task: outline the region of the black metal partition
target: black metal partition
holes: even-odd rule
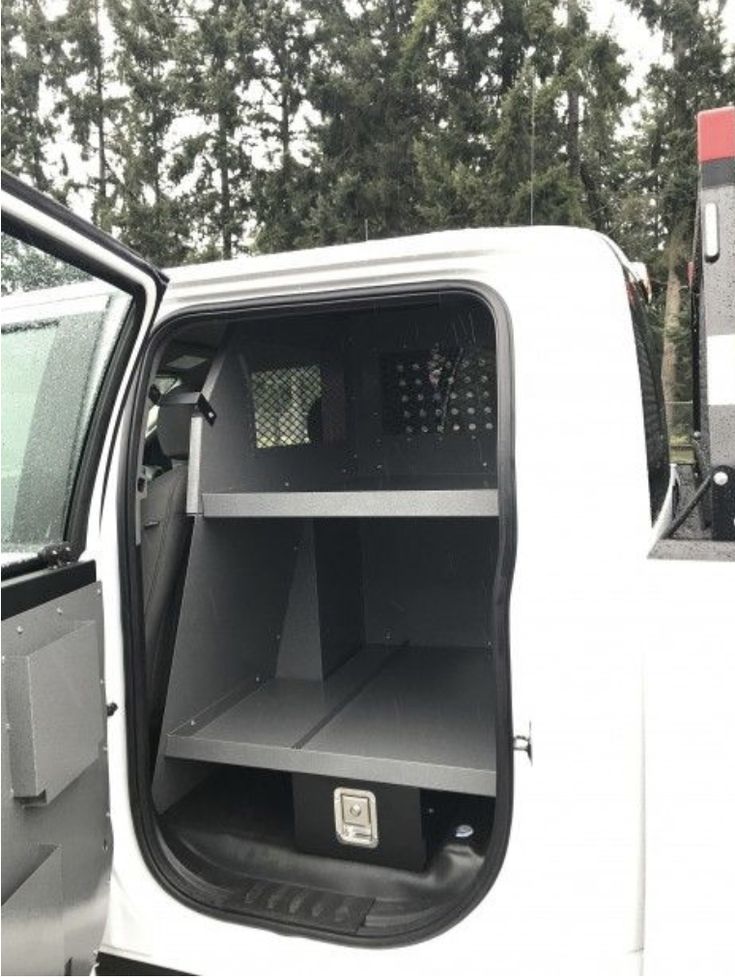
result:
[[[202,412],[192,419],[188,504],[194,528],[154,782],[154,797],[159,810],[167,809],[202,778],[208,762],[349,778],[482,795],[495,795],[491,597],[498,549],[496,435],[497,386],[493,322],[487,308],[476,299],[451,295],[400,306],[375,306],[321,316],[305,315],[230,325],[202,393],[217,417],[212,424]]]

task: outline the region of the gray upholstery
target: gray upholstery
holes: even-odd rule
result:
[[[191,530],[191,520],[186,513],[187,463],[174,461],[172,468],[155,477],[150,483],[141,507],[141,556],[145,625],[146,661],[152,736],[155,742],[162,713],[178,609],[178,586],[183,577]],[[174,391],[160,403],[157,428],[160,444],[165,455],[174,460],[185,459],[188,454],[189,430],[192,411],[191,393],[187,404],[173,399]]]

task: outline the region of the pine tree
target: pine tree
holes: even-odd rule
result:
[[[253,173],[253,195],[257,233],[254,247],[259,251],[287,250],[298,246],[302,236],[303,222],[309,207],[313,181],[305,157],[306,128],[298,115],[305,105],[310,76],[313,26],[301,4],[281,0],[263,0],[256,8],[257,26],[256,72],[263,95],[251,119],[257,129],[260,152],[265,154],[267,166],[258,166]]]
[[[110,141],[118,123],[120,96],[114,89],[114,76],[111,46],[105,30],[107,12],[103,0],[69,0],[67,9],[59,22],[63,33],[64,71],[62,108],[74,143],[79,147],[83,161],[92,161],[95,173],[87,178],[72,176],[73,189],[92,189],[91,217],[94,223],[105,230],[112,229],[115,191],[119,181],[113,170]]]
[[[47,156],[48,145],[57,135],[58,125],[51,109],[43,107],[44,96],[51,97],[55,80],[54,65],[59,57],[61,40],[54,20],[48,16],[41,0],[2,0],[2,87],[3,121],[2,166],[28,180],[42,191],[49,191],[52,185]]]
[[[187,212],[201,239],[200,256],[206,258],[230,258],[246,244],[251,228],[251,148],[247,142],[246,124],[253,99],[252,88],[256,74],[254,53],[255,27],[250,7],[237,0],[209,0],[205,3],[189,0],[183,7],[189,27],[178,35],[172,54],[177,63],[170,82],[180,90],[182,108],[196,124],[198,131],[184,139],[174,156],[171,172],[172,180],[188,182],[194,186],[187,198]]]
[[[500,23],[495,22],[496,0],[474,3],[467,0],[420,0],[405,56],[422,90],[423,124],[415,145],[419,180],[417,208],[426,229],[467,226],[487,223],[488,178],[492,167],[491,134],[497,123],[497,95],[504,81],[510,86],[522,61],[522,54],[505,28],[524,24],[522,4],[516,0],[502,4]],[[499,81],[496,67],[502,73]]]
[[[414,144],[421,127],[422,111],[420,90],[404,55],[416,5],[415,0],[366,0],[357,8],[347,8],[337,0],[311,0],[310,11],[321,26],[314,39],[315,62],[308,98],[321,120],[310,131],[316,146],[311,161],[317,172],[314,203],[305,226],[305,243],[325,244],[410,233],[420,224],[416,209],[417,171]]]
[[[190,223],[186,214],[186,202],[177,194],[168,176],[173,125],[178,116],[179,100],[171,57],[179,31],[176,0],[108,0],[110,18],[117,37],[116,74],[125,91],[114,131],[109,137],[118,161],[119,181],[117,191],[114,221],[124,241],[159,265],[184,262],[190,252]]]

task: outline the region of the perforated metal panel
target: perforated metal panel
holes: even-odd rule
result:
[[[382,419],[385,434],[414,436],[424,434],[476,434],[492,431],[496,418],[495,387],[495,369],[492,350],[480,347],[448,347],[436,344],[430,349],[393,352],[381,355]]]

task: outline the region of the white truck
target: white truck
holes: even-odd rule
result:
[[[656,335],[647,325],[643,274],[608,239],[587,230],[545,227],[456,231],[158,271],[118,243],[12,177],[3,176],[3,763],[3,974],[231,974],[320,976],[424,974],[732,974],[733,784],[729,724],[733,684],[735,559],[735,108],[699,117],[700,208],[694,265],[697,467],[684,484],[670,461]]]

